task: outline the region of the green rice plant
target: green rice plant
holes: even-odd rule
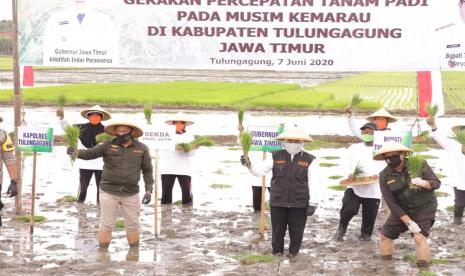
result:
[[[70,159],[72,165],[74,162],[77,157],[78,152],[77,151],[78,141],[80,134],[80,128],[76,126],[72,125],[73,126],[69,125],[65,130],[64,141],[67,147],[70,147],[74,149],[74,153],[70,155]]]
[[[426,111],[430,117],[434,118],[437,115],[439,108],[437,104],[434,105],[428,104],[426,106]]]
[[[237,110],[238,122],[238,128],[240,132],[241,134],[243,130],[243,125],[244,115],[245,111],[243,107],[240,107],[238,111]]]
[[[344,191],[346,188],[346,186],[342,185],[332,185],[327,188],[337,191]]]
[[[152,111],[153,107],[151,104],[145,104],[143,110],[144,116],[147,122],[147,124],[151,124]]]
[[[248,132],[244,132],[240,135],[241,147],[242,145],[243,156],[246,158],[248,158],[248,153],[249,153],[252,142],[252,135]]]
[[[330,160],[336,160],[341,158],[338,156],[325,156],[320,158],[323,158],[321,159]]]
[[[356,167],[355,167],[353,172],[352,175],[354,180],[360,179],[365,173],[361,165],[359,164],[361,163],[357,163]]]
[[[124,220],[120,219],[118,219],[115,223],[115,227],[119,229],[124,229],[125,227],[125,225]]]
[[[416,264],[417,260],[417,257],[415,253],[409,253],[405,255],[404,254],[403,260],[413,264]],[[431,260],[431,264],[434,265],[445,264],[449,264],[450,262],[449,260],[445,259],[434,258],[432,259]]]
[[[31,216],[29,215],[23,215],[21,216],[16,216],[15,219],[21,222],[28,223],[30,222],[31,218]],[[34,216],[33,219],[34,222],[41,222],[45,221],[46,218],[44,216],[36,215],[38,216]]]
[[[65,203],[72,203],[77,201],[77,197],[70,195],[66,195],[56,200],[56,203],[62,204]]]
[[[208,146],[206,147],[212,146],[214,145],[214,141],[210,138],[205,136],[199,136],[189,143],[181,143],[176,145],[177,149],[178,149],[187,153],[193,150],[194,149],[198,148],[201,146]]]
[[[339,175],[335,175],[333,176],[329,176],[328,178],[333,180],[337,180],[342,178],[344,177]]]
[[[363,101],[359,94],[354,94],[352,97],[351,103],[350,105],[351,107],[355,107],[359,106],[362,102]]]
[[[423,131],[418,134],[417,137],[420,137],[425,138],[429,137],[430,132],[426,130],[427,131]]]
[[[60,94],[62,95],[59,95],[56,99],[57,106],[62,108],[66,105],[67,101],[67,97],[63,94]]]
[[[183,205],[182,204],[182,200],[179,200],[175,202],[172,204],[179,206]]]
[[[101,133],[96,136],[96,143],[98,144],[104,142],[113,140],[115,137],[116,139],[116,137],[106,133]]]
[[[213,189],[225,189],[232,188],[232,185],[226,184],[215,183],[215,184],[210,185],[209,187]]]
[[[331,163],[327,163],[323,162],[318,164],[320,165],[318,166],[323,167],[332,167],[337,166],[337,164]]]
[[[422,170],[423,165],[425,161],[425,157],[421,155],[414,153],[408,155],[407,159],[408,169],[409,174],[411,179],[416,178],[421,176]],[[418,186],[410,184],[410,189],[421,189]]]
[[[254,253],[246,253],[244,254],[239,255],[232,257],[235,259],[242,265],[249,265],[257,263],[268,263],[274,261],[276,258],[273,256],[260,254]]]
[[[455,132],[454,130],[454,135],[451,137],[449,137],[455,140],[463,146],[465,146],[465,130],[456,130]]]
[[[416,152],[423,152],[428,151],[428,146],[426,144],[418,143],[413,143],[412,148],[413,151]]]

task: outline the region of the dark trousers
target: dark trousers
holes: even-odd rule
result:
[[[358,196],[354,193],[353,189],[349,188],[345,190],[345,192],[342,201],[343,204],[340,213],[340,226],[347,228],[350,221],[354,216],[358,214],[360,206],[362,204],[362,221],[361,234],[371,236],[373,232],[374,225],[376,218],[379,206],[380,200],[371,198],[362,198]]]
[[[181,188],[182,194],[182,204],[191,204],[193,200],[191,185],[191,177],[186,175],[181,175],[163,174],[161,175],[162,187],[162,193],[161,204],[172,204],[172,192],[173,188],[176,178],[177,178]]]
[[[459,218],[461,218],[463,215],[464,210],[465,206],[465,192],[464,190],[460,190],[454,187],[455,200],[454,211],[454,217]]]
[[[273,254],[283,253],[284,249],[284,239],[286,232],[287,228],[289,228],[289,237],[290,239],[289,252],[293,254],[297,254],[299,252],[301,245],[305,227],[307,218],[306,213],[306,208],[290,208],[271,206],[272,238],[272,246]]]
[[[78,202],[85,202],[87,191],[92,175],[95,175],[95,179],[97,188],[97,205],[99,202],[99,188],[101,180],[102,170],[94,170],[80,169],[79,172],[80,181],[80,185],[78,193]]]
[[[254,211],[260,211],[261,209],[261,205],[262,187],[260,186],[252,186],[253,198],[253,205]],[[269,193],[270,190],[270,189],[271,188],[267,187]]]

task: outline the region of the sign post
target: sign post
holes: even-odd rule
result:
[[[283,132],[283,127],[281,126],[278,127],[274,126],[252,126],[247,129],[252,134],[252,144],[250,148],[251,151],[263,151],[263,160],[266,160],[266,153],[269,152],[280,150],[284,147],[281,141],[277,141],[276,138],[279,134]],[[260,216],[259,233],[263,238],[265,231],[265,219],[266,199],[265,195],[266,187],[266,176],[262,176],[262,180],[261,209]]]
[[[139,139],[151,149],[155,149],[154,164],[154,231],[155,239],[157,239],[159,230],[158,227],[158,182],[159,154],[159,150],[174,150],[175,148],[174,137],[176,133],[175,130],[175,126],[159,125],[161,126],[150,126],[145,128],[144,135]]]
[[[30,233],[33,234],[34,222],[35,205],[36,183],[37,152],[52,152],[53,146],[53,128],[24,127],[18,128],[17,145],[17,151],[33,152],[33,167],[32,180],[31,203],[30,228]]]

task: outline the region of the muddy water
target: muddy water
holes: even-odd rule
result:
[[[14,200],[3,197],[6,206],[3,212],[3,226],[0,230],[0,275],[48,274],[67,275],[101,274],[110,275],[261,275],[368,275],[416,275],[418,270],[402,258],[415,251],[413,243],[406,234],[396,242],[396,254],[393,261],[383,261],[378,257],[378,239],[362,243],[357,240],[361,219],[360,215],[354,218],[349,228],[346,240],[342,243],[333,242],[333,236],[337,228],[339,210],[343,193],[327,188],[338,182],[327,177],[345,174],[344,159],[324,160],[324,156],[344,156],[344,149],[323,149],[312,152],[322,162],[333,163],[338,166],[318,169],[319,180],[315,198],[319,205],[316,214],[308,220],[301,253],[295,261],[291,262],[285,257],[280,257],[269,263],[242,265],[233,258],[238,255],[247,252],[271,254],[271,234],[269,229],[262,241],[257,231],[259,216],[251,211],[251,182],[257,183],[238,162],[240,151],[230,147],[200,148],[194,156],[195,172],[193,180],[194,205],[190,207],[173,206],[161,206],[159,210],[160,237],[155,241],[153,229],[153,203],[143,207],[141,217],[142,226],[140,251],[130,251],[126,241],[124,230],[114,230],[112,243],[107,253],[98,250],[95,237],[98,227],[99,208],[95,205],[96,192],[94,183],[89,188],[86,204],[65,203],[57,204],[56,199],[69,194],[73,195],[77,193],[78,177],[77,169],[71,167],[64,147],[56,147],[53,153],[38,155],[38,162],[36,214],[45,216],[47,221],[35,224],[33,236],[29,234],[29,225],[12,220]],[[434,257],[447,259],[448,263],[435,265],[430,269],[435,273],[447,275],[461,275],[465,274],[464,251],[465,226],[453,226],[450,222],[452,214],[444,208],[453,204],[453,191],[446,176],[440,190],[450,195],[439,199],[439,212],[430,241]],[[26,156],[24,182],[24,209],[26,213],[30,208],[31,174],[32,158]],[[445,152],[441,150],[431,150],[426,153],[440,158],[429,160],[435,171],[445,175],[449,174]],[[36,110],[26,117],[29,124],[44,124],[54,119],[52,109]],[[223,133],[232,134],[235,130],[217,117],[233,122],[235,114],[229,113],[217,113],[214,120],[225,126]],[[209,135],[208,127],[202,126],[209,119],[200,114],[195,116],[199,126],[195,130]],[[381,226],[385,218],[385,212],[380,212],[375,226]],[[231,188],[221,189],[212,189],[211,184],[229,184]],[[181,199],[179,186],[174,187],[174,202]],[[124,114],[131,119],[142,121],[139,114]],[[70,121],[79,119],[68,111]],[[343,123],[346,119],[332,118],[336,123]],[[301,120],[307,120],[312,116],[302,116]],[[286,117],[290,121],[296,118]]]

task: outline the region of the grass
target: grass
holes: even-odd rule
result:
[[[343,176],[337,175],[332,175],[334,176],[329,176],[328,178],[333,180],[337,180],[343,178]]]
[[[434,194],[436,197],[445,197],[449,196],[449,194],[445,192],[437,191],[435,191]]]
[[[346,186],[340,185],[332,185],[327,188],[337,191],[344,191],[346,188]]]
[[[417,260],[416,254],[414,253],[410,253],[405,255],[404,255],[403,259],[408,262],[414,264],[416,264]],[[442,259],[433,258],[431,259],[431,263],[432,265],[449,264],[450,262],[450,261],[446,259]]]
[[[57,203],[72,203],[77,201],[77,197],[70,195],[66,195],[56,200]]]
[[[125,227],[125,225],[124,220],[120,219],[118,219],[115,224],[115,227],[119,229],[124,229]]]
[[[323,162],[318,165],[321,167],[332,167],[337,166],[337,164],[331,163],[327,163]]]
[[[266,255],[255,253],[246,253],[244,254],[239,255],[232,257],[235,259],[242,265],[249,265],[257,263],[267,263],[271,262],[275,260],[275,256]]]
[[[4,71],[8,70],[12,70],[12,58],[8,56],[0,56],[0,70]]]
[[[325,156],[320,158],[323,158],[321,159],[330,160],[336,160],[341,158],[338,156]]]
[[[232,185],[226,184],[215,183],[215,184],[210,185],[209,187],[213,189],[225,189],[232,188]]]
[[[332,141],[316,139],[313,142],[305,144],[305,150],[309,151],[322,149],[323,148],[341,148],[346,147],[346,144]]]
[[[30,222],[30,216],[28,215],[25,215],[21,216],[17,216],[15,219],[21,222],[28,223]],[[38,215],[33,217],[34,222],[42,222],[46,220],[47,219],[43,216]]]

